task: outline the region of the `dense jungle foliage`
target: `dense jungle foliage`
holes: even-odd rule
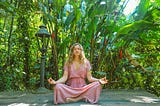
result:
[[[139,4],[131,14],[127,15],[124,14],[124,10],[130,0],[70,0],[67,4],[67,0],[1,0],[0,5],[0,79],[0,91],[13,89],[16,90],[21,90],[36,89],[39,87],[40,79],[40,74],[41,54],[38,48],[35,33],[39,30],[39,26],[43,24],[46,25],[48,30],[51,35],[46,55],[45,72],[45,88],[51,88],[47,82],[47,78],[52,77],[57,80],[62,75],[64,62],[66,61],[69,48],[71,44],[78,42],[82,44],[84,48],[86,57],[89,59],[92,65],[92,70],[93,76],[97,77],[97,78],[106,76],[110,83],[104,86],[104,88],[113,89],[144,89],[160,97],[160,0],[139,0]],[[65,6],[69,5],[69,9]]]

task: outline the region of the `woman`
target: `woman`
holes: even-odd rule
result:
[[[84,54],[83,47],[78,43],[76,43],[72,45],[70,50],[69,57],[68,61],[65,63],[64,68],[64,73],[62,77],[58,80],[56,81],[51,78],[47,79],[50,84],[56,85],[54,87],[54,104],[76,102],[80,100],[84,100],[93,104],[93,103],[97,103],[98,101],[101,90],[101,84],[106,84],[108,81],[104,78],[99,79],[92,77],[90,70],[91,68],[89,61],[86,59]],[[87,79],[91,83],[87,85],[85,81]]]

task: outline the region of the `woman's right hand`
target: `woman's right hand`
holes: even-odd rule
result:
[[[49,84],[54,84],[52,85],[56,84],[56,81],[51,78],[49,78],[48,81]]]
[[[107,81],[106,77],[99,79],[99,82],[102,84],[107,84],[108,83],[108,79]]]

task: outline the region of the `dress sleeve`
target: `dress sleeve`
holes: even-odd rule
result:
[[[64,65],[64,71],[68,71],[68,66],[66,62]]]
[[[89,61],[87,59],[86,61],[86,65],[87,71],[90,71],[91,69],[91,65]]]

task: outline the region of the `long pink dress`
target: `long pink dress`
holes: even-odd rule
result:
[[[74,65],[67,66],[66,64],[64,67],[64,71],[68,71],[68,79],[66,84],[60,84],[60,83],[55,85],[54,90],[54,104],[65,103],[66,103],[66,98],[72,98],[81,96],[86,102],[89,102],[93,104],[98,102],[98,101],[100,94],[102,87],[101,89],[101,85],[98,81],[94,82],[91,83],[87,85],[85,81],[87,76],[87,71],[90,71],[91,67],[89,61],[88,62],[87,60],[86,65],[81,64],[80,68],[77,70],[76,71]]]

